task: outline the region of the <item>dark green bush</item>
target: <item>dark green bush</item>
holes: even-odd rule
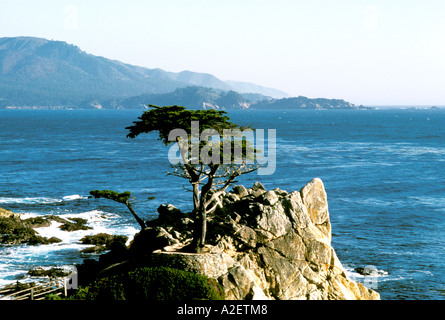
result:
[[[56,294],[49,294],[47,295],[46,295],[44,300],[63,300],[65,299]]]
[[[175,269],[163,267],[157,268],[140,268],[125,274],[97,280],[87,287],[79,287],[76,293],[71,299],[82,300],[220,300],[224,299],[223,290],[216,280],[208,278],[204,276],[193,273]]]
[[[30,239],[36,235],[35,230],[27,224],[24,223],[20,218],[10,217],[0,217],[0,243],[7,244],[17,244],[26,243]]]

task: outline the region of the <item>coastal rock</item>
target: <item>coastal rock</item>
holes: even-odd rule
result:
[[[258,196],[265,192],[266,192],[266,190],[264,186],[259,182],[255,182],[252,188],[248,190],[249,194],[252,194],[254,196]]]
[[[373,300],[379,298],[379,293],[349,279],[331,244],[331,229],[326,192],[323,183],[320,179],[314,179],[300,190],[289,193],[283,190],[277,189],[268,191],[258,183],[248,189],[237,188],[223,196],[218,200],[225,205],[216,210],[208,222],[206,254],[181,253],[180,249],[191,240],[190,220],[187,225],[170,221],[168,226],[156,220],[150,221],[150,227],[134,237],[130,250],[139,254],[145,251],[145,257],[154,265],[171,265],[177,268],[196,272],[217,279],[225,290],[226,299],[240,300],[245,299],[268,299],[279,300],[302,299],[359,299]],[[192,219],[189,215],[174,213],[183,220]]]
[[[331,240],[331,225],[329,220],[329,216],[328,207],[327,197],[323,183],[320,179],[316,178],[302,188],[300,192],[303,203],[307,209],[310,218],[313,224],[327,237]]]
[[[118,245],[120,246],[124,246],[128,238],[127,236],[116,235],[112,235],[105,233],[99,233],[94,235],[88,235],[80,239],[79,243],[83,244],[92,245],[92,247],[86,248],[80,251],[83,253],[93,253],[95,254],[110,250]]]
[[[11,244],[13,245],[18,244],[25,243],[29,241],[36,236],[36,231],[29,225],[25,223],[21,220],[20,215],[4,209],[0,208],[0,243],[5,244]]]
[[[161,205],[157,210],[159,215],[158,216],[157,221],[163,224],[169,225],[177,223],[181,219],[183,215],[181,211],[177,208],[174,206],[170,204],[166,205]]]
[[[124,243],[127,241],[128,237],[126,236],[117,235],[113,235],[105,233],[99,233],[97,234],[84,236],[79,242],[82,244],[99,245],[104,247],[107,249],[111,249],[111,247],[116,241]]]
[[[79,218],[74,218],[70,221],[57,216],[53,216],[35,217],[22,220],[19,214],[0,208],[0,243],[4,244],[15,245],[20,244],[39,245],[52,244],[62,242],[62,240],[56,237],[47,238],[39,235],[35,228],[50,227],[52,220],[61,223],[60,230],[69,231],[92,229],[86,225],[87,220]]]
[[[38,216],[40,217],[35,217],[29,218],[24,220],[24,223],[26,223],[32,227],[33,228],[38,228],[47,227],[51,226],[51,219],[50,219],[46,217],[42,217]]]
[[[27,241],[27,244],[32,245],[42,245],[58,243],[62,242],[63,241],[59,238],[55,237],[51,237],[49,238],[37,235],[36,235],[32,237]]]
[[[51,215],[47,215],[49,216],[34,217],[23,220],[24,223],[34,228],[48,227],[51,225],[52,221],[60,223],[59,229],[63,231],[68,231],[68,232],[80,230],[88,230],[92,228],[86,225],[88,221],[82,218],[76,218],[66,219],[59,216]]]
[[[68,220],[62,224],[59,228],[63,231],[69,231],[67,232],[82,230],[87,230],[92,229],[91,227],[84,225],[88,222],[86,219],[80,218],[71,218],[72,221],[68,221]]]
[[[58,277],[65,277],[72,273],[61,268],[55,268],[53,267],[49,269],[45,269],[41,267],[38,268],[29,270],[27,274],[33,277],[49,277],[53,278]]]
[[[238,185],[234,187],[233,188],[233,193],[237,194],[239,198],[242,198],[249,195],[249,194],[246,188],[242,185]]]
[[[0,209],[0,218],[6,218],[19,219],[20,217],[20,215],[11,211],[1,208]]]

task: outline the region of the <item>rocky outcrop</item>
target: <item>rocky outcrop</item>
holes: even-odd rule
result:
[[[323,183],[320,179],[314,179],[300,190],[289,193],[283,190],[277,189],[268,191],[259,183],[248,189],[242,186],[235,186],[232,191],[219,198],[220,208],[209,218],[208,227],[207,253],[201,254],[182,253],[181,249],[191,242],[193,222],[191,215],[184,214],[172,205],[162,206],[158,209],[159,218],[150,222],[149,227],[136,235],[129,249],[130,255],[134,259],[143,257],[146,263],[173,267],[203,274],[218,280],[225,290],[226,299],[274,299],[278,300],[303,299],[379,299],[379,294],[348,278],[331,244],[331,227],[329,216],[327,197]]]
[[[29,270],[27,274],[30,276],[35,277],[51,277],[49,278],[65,277],[71,274],[72,273],[71,271],[67,271],[61,268],[54,268],[54,267],[47,269],[41,268],[43,267],[39,267],[34,269]]]
[[[100,253],[104,251],[111,250],[118,245],[125,245],[126,241],[129,240],[127,236],[116,235],[112,235],[105,233],[100,233],[93,235],[88,235],[80,239],[79,243],[83,244],[94,245],[91,247],[81,250],[81,252],[86,253]]]
[[[32,227],[22,221],[19,214],[0,208],[0,243],[5,244],[19,244],[37,240],[37,237],[36,233]]]
[[[11,211],[0,208],[0,243],[12,245],[20,244],[39,245],[58,243],[62,241],[62,240],[56,237],[47,238],[39,235],[35,228],[46,227],[50,226],[52,221],[60,223],[59,229],[66,231],[70,231],[91,229],[90,227],[86,226],[87,220],[79,218],[71,218],[72,221],[56,216],[35,217],[22,220],[20,214],[11,212]]]
[[[1,208],[0,209],[0,217],[1,219],[5,218],[9,218],[16,219],[20,218],[20,215],[11,211]]]

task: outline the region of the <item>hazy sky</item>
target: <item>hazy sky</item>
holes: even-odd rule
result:
[[[5,0],[0,0],[0,37],[33,36],[65,41],[76,45],[86,52],[136,65],[176,72],[187,70],[210,73],[223,80],[246,81],[283,90],[293,96],[303,95],[308,97],[341,98],[356,104],[375,105],[445,105],[445,0],[312,0],[308,1],[290,0],[127,0],[123,1]]]

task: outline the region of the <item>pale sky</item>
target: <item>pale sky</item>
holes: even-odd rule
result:
[[[377,105],[445,105],[445,0],[311,0],[307,1],[291,0],[129,0],[122,1],[76,0],[0,0],[0,37],[32,36],[65,41],[78,46],[86,52],[136,65],[176,72],[187,70],[210,73],[223,80],[245,81],[282,90],[293,96],[340,98],[356,104]]]

